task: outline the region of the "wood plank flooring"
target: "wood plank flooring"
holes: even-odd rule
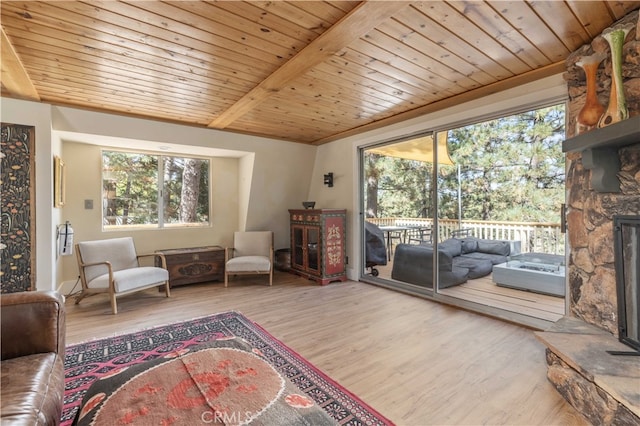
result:
[[[118,303],[119,313],[111,316],[108,298],[102,295],[84,299],[79,306],[69,297],[67,301],[67,345],[229,310],[241,311],[338,382],[398,425],[588,425],[584,418],[567,404],[546,378],[545,349],[528,328],[368,284],[350,281],[322,286],[288,273],[276,272],[273,286],[269,287],[264,277],[246,276],[232,280],[226,289],[222,283],[199,284],[173,288],[171,298],[152,290],[120,298]]]

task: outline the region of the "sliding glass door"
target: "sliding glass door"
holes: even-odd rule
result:
[[[362,249],[364,253],[360,276],[364,279],[418,293],[432,293],[434,289],[433,268],[422,260],[416,263],[412,258],[423,253],[415,251],[417,246],[427,246],[433,243],[436,188],[434,182],[435,171],[434,161],[437,157],[441,162],[452,164],[446,149],[446,140],[441,144],[435,144],[433,132],[361,149],[362,221],[364,239]]]
[[[440,299],[460,299],[469,304],[512,312],[554,322],[564,314],[565,278],[565,240],[561,225],[561,207],[564,203],[564,157],[561,146],[564,135],[564,104],[559,104],[368,147],[360,149],[361,169],[362,264],[360,280]]]

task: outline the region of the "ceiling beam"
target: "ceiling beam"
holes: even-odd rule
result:
[[[411,119],[478,99],[506,90],[521,86],[546,77],[559,74],[566,71],[566,63],[561,61],[503,80],[438,101],[380,120],[369,123],[313,142],[312,145],[320,145],[348,137],[364,133]]]
[[[0,68],[1,72],[0,77],[1,83],[10,94],[17,97],[26,99],[39,101],[40,99],[36,89],[28,75],[23,65],[5,33],[3,27],[1,30],[1,38],[0,49],[1,53],[0,62]]]
[[[210,123],[209,127],[223,129],[267,99],[272,93],[276,93],[284,88],[286,84],[303,74],[313,67],[334,55],[353,41],[365,35],[381,23],[411,3],[403,1],[363,1],[334,25],[318,37],[254,88],[247,93],[228,109]]]

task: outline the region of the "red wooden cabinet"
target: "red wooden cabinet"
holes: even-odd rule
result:
[[[346,209],[311,209],[301,210],[289,210],[290,216],[291,248],[291,271],[316,281],[323,285],[336,281],[346,281],[346,249],[345,245],[346,239]]]

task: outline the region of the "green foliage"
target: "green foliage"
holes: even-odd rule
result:
[[[458,192],[459,188],[462,206],[462,219],[499,221],[558,222],[559,205],[564,202],[564,156],[561,149],[561,143],[564,138],[564,105],[558,105],[450,130],[448,134],[448,147],[450,155],[455,165],[438,165],[439,218],[458,219]],[[375,176],[378,189],[375,194],[365,188],[367,206],[377,205],[377,210],[366,209],[369,217],[433,217],[433,164],[410,160],[380,156],[373,162],[373,155],[365,153],[365,177]],[[458,166],[460,170],[460,181],[458,181]]]
[[[157,203],[158,162],[157,157],[144,154],[104,151],[103,156],[103,195],[106,199],[104,216],[119,225],[144,224],[158,224]]]
[[[142,225],[159,223],[159,209],[163,208],[163,223],[185,223],[180,214],[186,215],[196,223],[208,222],[209,214],[209,162],[205,160],[197,160],[178,157],[164,157],[147,154],[109,151],[104,151],[103,156],[103,179],[104,217],[108,224],[115,225]],[[195,180],[194,190],[183,193],[183,182],[186,175]],[[161,169],[163,176],[163,188],[159,190],[159,175]],[[160,193],[162,201],[159,206]]]

